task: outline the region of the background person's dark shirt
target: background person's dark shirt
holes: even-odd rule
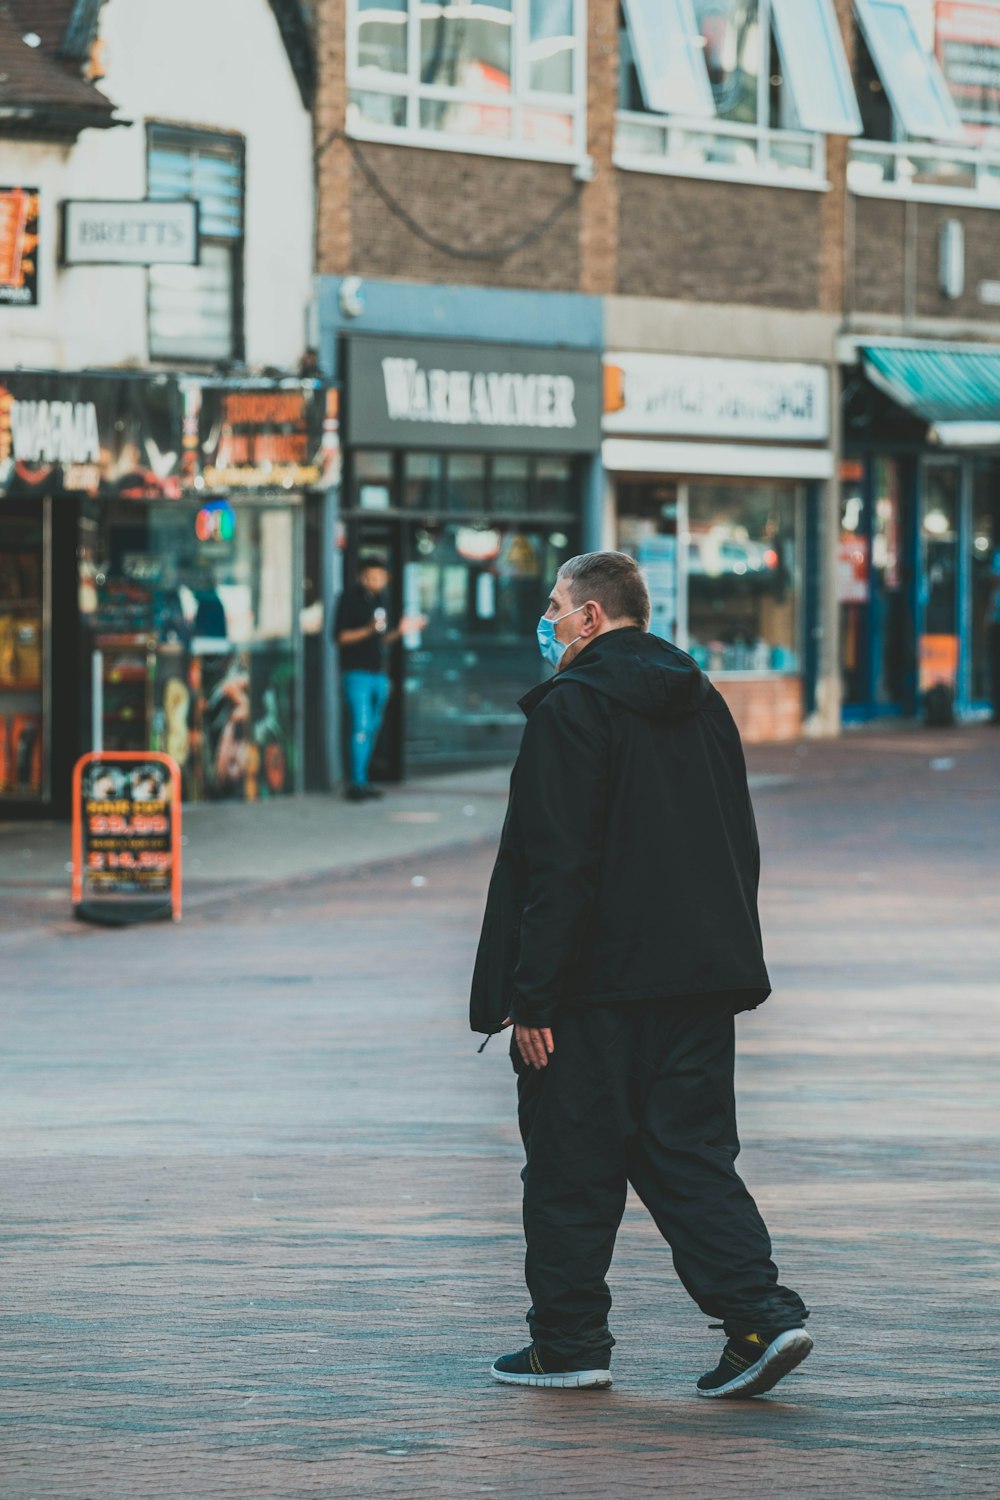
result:
[[[339,600],[335,616],[334,631],[335,641],[342,631],[358,629],[371,625],[377,609],[385,607],[383,596],[375,594],[359,584],[347,588]],[[353,644],[338,646],[340,671],[360,671],[379,673],[385,670],[385,633],[377,633]],[[387,617],[386,630],[392,629]]]

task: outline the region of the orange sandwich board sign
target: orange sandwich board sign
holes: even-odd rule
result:
[[[76,917],[105,925],[122,925],[168,917],[179,922],[181,915],[181,782],[178,764],[166,754],[155,752],[88,752],[76,764],[73,777],[72,873],[72,900]]]

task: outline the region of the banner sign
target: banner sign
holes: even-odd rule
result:
[[[965,122],[981,126],[1000,126],[1000,3],[996,0],[938,0],[936,8],[936,52],[958,111]]]
[[[636,353],[606,356],[604,370],[605,432],[642,435],[702,437],[714,439],[739,438],[789,442],[827,441],[830,429],[829,375],[825,366],[815,365]]]
[[[352,444],[579,453],[595,451],[600,442],[600,358],[595,352],[510,345],[435,342],[418,339],[357,337],[347,340],[347,441]]]
[[[114,898],[119,920],[132,920],[122,902],[135,903],[132,911],[136,917],[166,915],[181,920],[181,796],[179,767],[166,753],[136,752],[89,752],[77,762],[73,775],[72,901],[79,915],[101,921],[98,905],[103,898]]]
[[[37,249],[39,240],[39,188],[0,186],[0,306],[31,307],[38,305]]]
[[[62,205],[62,260],[65,265],[83,264],[150,266],[160,264],[195,265],[199,263],[199,204],[191,198],[173,201],[99,201],[67,200]]]
[[[180,497],[180,404],[176,381],[84,375],[0,372],[0,492],[22,497],[56,491],[121,498]]]
[[[208,386],[188,390],[188,398],[199,401],[197,423],[200,470],[206,489],[302,488],[318,485],[325,476],[328,434],[323,433],[327,412],[327,393],[319,385],[303,383],[289,386],[238,389]]]

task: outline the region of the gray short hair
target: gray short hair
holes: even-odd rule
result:
[[[573,604],[579,605],[591,599],[599,603],[610,620],[629,620],[644,630],[648,627],[650,616],[650,601],[648,589],[636,562],[629,554],[615,551],[603,551],[576,556],[559,567],[558,578],[566,582]]]

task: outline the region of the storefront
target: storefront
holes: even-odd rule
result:
[[[857,346],[857,361],[844,372],[844,456],[840,477],[841,519],[838,582],[843,715],[846,723],[924,712],[931,689],[943,688],[960,718],[979,718],[993,709],[993,656],[1000,572],[1000,350],[967,345],[934,345],[900,341]]]
[[[605,358],[604,466],[609,473],[614,544],[637,557],[651,590],[653,630],[688,650],[725,695],[748,740],[788,739],[799,734],[814,703],[818,667],[815,625],[818,607],[821,487],[831,477],[829,372],[823,365],[626,353]]]
[[[600,442],[600,357],[596,351],[368,335],[343,337],[340,364],[344,382],[346,461],[341,501],[343,576],[350,579],[362,554],[376,549],[390,559],[395,611],[426,615],[426,630],[402,643],[391,664],[396,686],[375,772],[395,778],[410,770],[486,764],[511,758],[524,723],[516,702],[541,675],[535,631],[558,566],[581,548],[584,502]]]
[[[17,373],[0,377],[0,798],[5,811],[66,812],[71,765],[84,749],[165,750],[180,763],[185,800],[266,797],[300,789],[302,779],[302,516],[306,486],[319,483],[324,393],[314,386],[213,386],[165,377]]]

